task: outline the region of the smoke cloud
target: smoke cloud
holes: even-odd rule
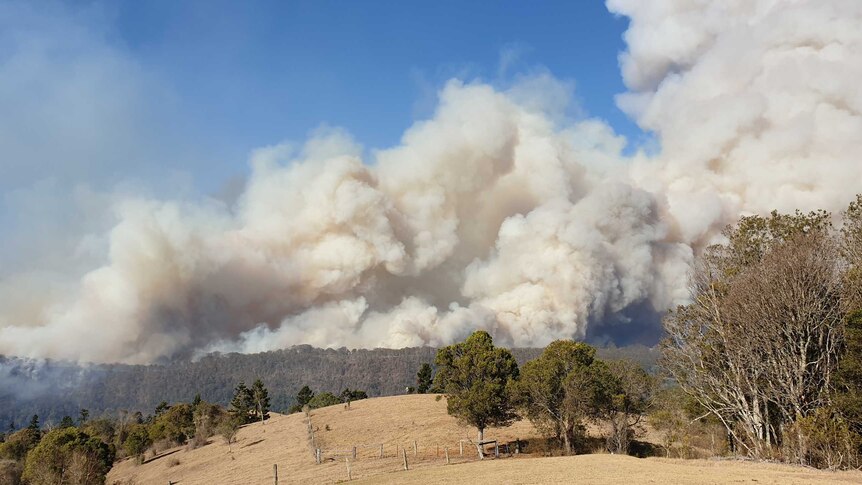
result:
[[[66,290],[20,299],[8,296],[33,286],[11,276],[0,288],[0,353],[87,361],[143,363],[216,351],[256,352],[304,343],[326,347],[396,347],[446,344],[483,328],[507,345],[532,346],[638,324],[630,319],[633,309],[659,312],[686,300],[685,280],[694,253],[717,238],[721,227],[743,213],[820,208],[838,211],[861,189],[862,94],[855,85],[862,74],[862,5],[854,1],[664,1],[608,0],[608,9],[631,19],[620,67],[628,90],[617,103],[660,142],[658,153],[622,156],[625,141],[601,120],[567,118],[571,89],[549,75],[532,75],[504,89],[477,82],[450,81],[441,89],[435,115],[408,128],[398,146],[363,157],[363,147],[342,130],[325,127],[300,146],[282,143],[253,152],[249,177],[235,204],[198,196],[177,200],[127,195],[110,197],[112,228],[96,237],[104,257]]]

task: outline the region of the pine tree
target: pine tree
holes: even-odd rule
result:
[[[253,397],[250,388],[249,390],[242,380],[235,389],[234,396],[230,404],[230,413],[236,417],[239,421],[239,422],[244,424],[249,421],[249,415],[254,405]]]
[[[81,426],[85,423],[86,423],[89,417],[89,410],[84,408],[82,408],[81,410],[80,408],[79,419],[79,426]]]
[[[38,431],[40,430],[39,419],[38,415],[34,414],[32,417],[27,429]]]
[[[262,424],[269,416],[268,414],[270,402],[267,390],[260,379],[256,379],[251,389],[251,393],[254,410],[254,414],[259,418]]]
[[[432,370],[431,366],[427,363],[423,363],[417,375],[417,385],[416,390],[418,394],[424,394],[428,392],[431,387],[432,383]]]
[[[309,403],[314,396],[314,393],[306,384],[298,393],[296,397],[297,403],[300,408],[305,405]]]
[[[74,427],[74,423],[71,417],[67,415],[62,418],[62,419],[59,426],[61,429],[64,428]]]

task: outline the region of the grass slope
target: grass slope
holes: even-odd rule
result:
[[[465,442],[463,458],[459,453],[459,440],[475,440],[475,429],[462,426],[446,413],[445,399],[436,400],[434,395],[410,395],[370,399],[352,403],[350,410],[338,405],[312,411],[312,421],[318,442],[325,451],[324,464],[316,465],[307,437],[307,427],[304,414],[274,415],[264,426],[258,423],[242,427],[231,453],[220,437],[214,437],[208,445],[194,450],[179,448],[169,450],[139,466],[128,460],[118,463],[108,476],[107,484],[166,484],[169,480],[178,485],[211,484],[272,484],[273,463],[278,465],[280,483],[334,483],[348,479],[345,458],[357,447],[357,459],[351,462],[352,478],[362,483],[623,483],[728,483],[754,482],[773,484],[830,483],[862,483],[862,472],[833,473],[788,466],[727,461],[644,459],[609,455],[589,455],[555,458],[511,458],[476,462],[476,448]],[[537,435],[529,422],[520,422],[508,428],[486,430],[486,438],[504,441],[533,438]],[[403,472],[401,456],[406,448],[410,470]],[[445,466],[444,450],[448,447],[452,464]],[[381,443],[385,458],[379,458]],[[414,456],[414,439],[419,450]]]

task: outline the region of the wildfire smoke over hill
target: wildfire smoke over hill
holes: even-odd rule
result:
[[[740,214],[820,208],[839,212],[862,187],[862,92],[857,88],[862,70],[862,3],[842,0],[666,1],[608,0],[608,9],[631,19],[620,67],[629,91],[618,97],[618,105],[658,139],[659,151],[623,156],[625,141],[601,120],[566,117],[571,90],[547,73],[526,77],[506,88],[454,79],[441,89],[435,115],[408,128],[399,145],[364,156],[362,146],[342,129],[323,129],[301,146],[277,145],[255,151],[245,189],[233,205],[208,198],[168,200],[125,195],[111,197],[112,228],[105,234],[87,236],[104,242],[102,261],[80,274],[70,274],[63,292],[47,291],[39,274],[12,274],[0,281],[0,354],[104,362],[143,363],[219,350],[260,351],[304,344],[326,347],[374,347],[441,346],[485,328],[503,345],[542,346],[555,339],[642,332],[633,312],[660,312],[686,300],[685,283],[691,257]]]

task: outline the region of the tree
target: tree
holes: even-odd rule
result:
[[[510,390],[513,382],[518,378],[518,366],[513,356],[507,349],[494,347],[492,338],[486,331],[476,331],[463,342],[445,347],[438,351],[435,362],[438,372],[435,381],[444,390],[447,397],[447,410],[449,414],[455,416],[465,423],[476,427],[478,431],[477,448],[481,459],[483,455],[481,443],[484,439],[484,429],[489,426],[507,426],[517,419]]]
[[[270,403],[268,391],[260,379],[256,379],[251,389],[251,394],[254,414],[259,418],[262,424],[264,424],[264,420],[270,416],[268,414]]]
[[[300,408],[304,406],[310,402],[314,396],[314,392],[309,388],[310,387],[306,385],[301,388],[296,397],[296,401]]]
[[[155,442],[163,439],[175,444],[185,444],[189,438],[194,435],[195,428],[194,417],[194,409],[190,404],[184,403],[180,403],[169,407],[167,411],[163,412],[156,417],[153,422],[148,428],[151,441]]]
[[[110,447],[97,438],[92,437],[76,428],[54,429],[46,434],[40,442],[26,457],[23,478],[33,485],[64,483],[86,485],[100,485],[104,483],[106,475],[114,460],[114,453]]]
[[[288,413],[294,413],[302,411],[303,407],[307,405],[314,398],[314,392],[310,388],[306,385],[300,389],[295,399],[295,404],[290,407]]]
[[[653,391],[655,387],[655,381],[644,369],[634,362],[623,360],[617,360],[606,363],[609,373],[607,380],[601,387],[604,394],[605,403],[599,407],[599,411],[611,427],[611,433],[608,441],[610,450],[619,453],[627,453],[631,442],[644,415],[649,408]]]
[[[840,351],[842,322],[841,281],[835,240],[831,235],[828,214],[823,211],[808,214],[782,215],[774,213],[769,218],[745,217],[724,233],[729,243],[710,247],[697,261],[690,284],[692,303],[670,312],[663,322],[668,336],[662,343],[662,365],[683,389],[724,424],[732,445],[741,444],[750,456],[759,457],[782,439],[781,431],[784,426],[824,405]]]
[[[78,419],[79,426],[83,426],[87,421],[89,417],[89,410],[84,408],[81,408],[79,414],[79,421]]]
[[[123,445],[127,455],[136,457],[140,463],[144,453],[152,443],[146,425],[142,424],[134,424],[130,427]]]
[[[38,444],[41,437],[39,430],[27,428],[8,435],[5,442],[0,445],[0,459],[7,459],[17,461],[23,460],[26,456],[28,452]]]
[[[59,426],[60,428],[64,428],[73,427],[75,426],[73,421],[71,417],[67,415],[62,418],[62,419]]]
[[[842,215],[843,221],[840,244],[841,252],[847,266],[844,276],[844,295],[847,310],[850,312],[862,310],[862,194],[859,194]]]
[[[343,403],[347,403],[358,400],[365,399],[368,397],[366,392],[361,390],[350,390],[349,388],[345,388],[340,395],[339,398]]]
[[[220,421],[217,427],[217,432],[224,440],[229,447],[229,452],[232,452],[231,444],[236,441],[236,436],[240,426],[239,420],[234,417],[227,417]]]
[[[331,393],[327,392],[322,392],[317,394],[310,400],[308,404],[309,408],[314,409],[325,407],[337,404],[341,404],[342,402],[339,398]]]
[[[845,330],[845,350],[839,363],[836,375],[836,387],[833,399],[835,408],[847,423],[850,432],[854,435],[857,453],[862,455],[862,311],[856,311],[847,318]]]
[[[576,432],[584,415],[579,408],[564,405],[566,392],[565,383],[575,369],[590,366],[594,360],[595,349],[586,344],[567,340],[557,340],[548,345],[537,359],[527,362],[521,370],[519,379],[514,387],[520,407],[536,428],[562,441],[566,454],[571,454]]]
[[[230,408],[229,412],[238,419],[240,423],[244,424],[249,422],[249,417],[251,412],[255,405],[254,398],[251,390],[247,388],[242,380],[235,389],[234,396],[230,403]]]
[[[34,414],[31,419],[29,424],[27,428],[28,429],[35,431],[40,431],[39,419],[38,415]]]
[[[427,363],[423,363],[419,370],[417,374],[417,382],[416,391],[420,394],[424,394],[430,390],[432,383],[433,371],[431,365]]]
[[[165,412],[170,408],[170,405],[165,401],[160,402],[155,409],[154,414],[156,418]]]

